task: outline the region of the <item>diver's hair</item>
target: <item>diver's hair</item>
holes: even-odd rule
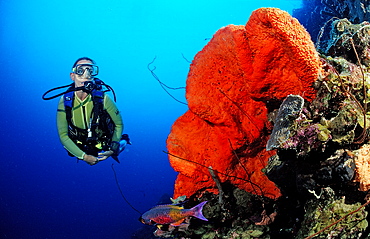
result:
[[[81,57],[79,58],[75,61],[75,62],[72,67],[73,69],[77,64],[78,62],[82,60],[86,60],[91,61],[95,66],[96,64],[96,62],[90,58],[88,57]]]

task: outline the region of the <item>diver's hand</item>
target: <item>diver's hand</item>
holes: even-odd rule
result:
[[[98,158],[96,158],[100,161],[104,160],[111,156],[111,154],[112,156],[114,152],[111,150],[107,151],[103,151],[98,154]]]
[[[86,153],[83,157],[83,160],[90,165],[94,165],[98,163],[99,161],[100,160],[96,157],[92,155],[88,155]]]

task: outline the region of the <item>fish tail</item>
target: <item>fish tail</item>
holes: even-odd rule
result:
[[[208,201],[205,201],[201,203],[190,209],[193,212],[193,216],[199,219],[206,221],[208,221],[208,219],[204,217],[202,213],[203,207],[207,202]]]

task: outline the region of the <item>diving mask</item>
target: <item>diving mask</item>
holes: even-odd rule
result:
[[[98,66],[91,64],[77,64],[73,69],[72,67],[72,72],[80,76],[82,76],[85,72],[87,70],[91,76],[95,76],[98,75],[98,70],[99,72]]]

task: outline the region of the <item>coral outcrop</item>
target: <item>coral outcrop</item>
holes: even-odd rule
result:
[[[167,141],[170,164],[179,173],[175,186],[174,197],[186,195],[185,208],[190,208],[202,201],[208,201],[203,212],[210,222],[191,219],[189,227],[184,232],[178,228],[162,229],[166,236],[177,238],[341,238],[369,238],[370,231],[368,227],[370,196],[369,158],[370,152],[369,140],[370,116],[368,104],[370,100],[369,46],[369,23],[353,24],[344,18],[329,22],[331,30],[319,56],[303,27],[285,12],[275,8],[262,8],[253,12],[246,26],[230,25],[219,30],[212,39],[196,56],[192,63],[188,77],[186,94],[189,110],[175,122]]]
[[[167,141],[168,150],[170,154],[169,158],[172,166],[179,174],[176,181],[174,197],[185,195],[190,196],[199,189],[206,188],[215,191],[215,183],[210,176],[206,167],[210,166],[217,171],[222,182],[230,181],[242,189],[273,198],[280,197],[279,189],[260,171],[266,166],[267,160],[272,154],[265,151],[265,147],[267,139],[264,133],[269,125],[267,117],[269,103],[281,100],[288,94],[300,94],[310,101],[314,98],[315,92],[311,85],[317,78],[321,64],[310,37],[302,26],[287,13],[281,10],[272,8],[262,8],[253,12],[246,26],[238,26],[230,25],[219,30],[201,52],[197,54],[191,65],[186,88],[186,97],[188,101],[189,110],[175,122]]]
[[[355,238],[360,238],[368,226],[368,223],[366,219],[368,213],[360,203],[352,204],[346,204],[344,198],[336,198],[335,194],[331,188],[323,188],[320,194],[320,198],[311,199],[307,202],[306,213],[302,228],[296,238],[305,238],[309,236],[316,235],[314,238],[338,238],[342,239]],[[330,225],[334,225],[331,228]]]
[[[289,94],[299,94],[310,101],[314,98],[316,93],[312,85],[317,78],[322,65],[309,35],[296,19],[292,18],[287,12],[274,8],[262,8],[253,12],[246,26],[240,26],[230,25],[220,29],[205,47],[195,57],[191,65],[187,80],[186,94],[189,110],[174,123],[170,134],[167,140],[167,144],[171,166],[179,173],[175,186],[174,197],[185,195],[189,196],[201,189],[217,192],[214,181],[210,175],[207,167],[211,166],[218,174],[221,182],[228,181],[246,191],[272,198],[280,197],[280,190],[264,174],[261,170],[266,166],[268,158],[274,153],[265,151],[267,135],[270,126],[267,116],[270,109],[278,106],[275,102],[280,102]]]

